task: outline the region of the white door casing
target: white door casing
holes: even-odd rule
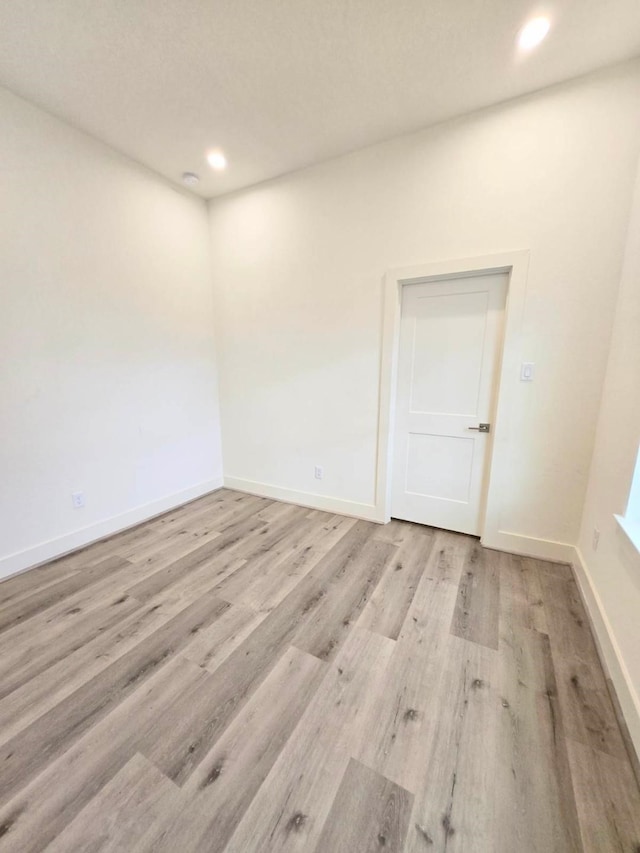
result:
[[[497,392],[508,276],[507,272],[493,272],[404,285],[402,292],[392,470],[391,513],[394,517],[476,535],[481,533],[483,501],[490,456],[491,435],[470,429],[491,421]]]

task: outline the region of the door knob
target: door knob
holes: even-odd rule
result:
[[[485,433],[490,433],[490,423],[481,423],[477,426],[472,426],[468,427],[469,430],[473,430]]]

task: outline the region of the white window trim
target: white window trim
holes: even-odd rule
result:
[[[616,514],[614,517],[619,526],[636,550],[640,553],[640,523],[631,521],[631,520]]]
[[[639,448],[625,515],[613,515],[616,521],[636,550],[640,553],[640,448]]]

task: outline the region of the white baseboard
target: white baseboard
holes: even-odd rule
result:
[[[572,564],[580,593],[590,619],[599,653],[605,672],[612,682],[629,734],[637,755],[640,757],[640,698],[634,687],[631,678],[600,597],[592,581],[587,565],[579,548],[575,546]]]
[[[528,557],[556,562],[571,563],[574,558],[574,546],[570,544],[549,540],[535,538],[520,534],[512,533],[505,531],[497,531],[486,535],[481,538],[482,545],[488,548]]]
[[[381,512],[374,504],[360,503],[328,496],[285,488],[260,482],[233,477],[225,476],[224,481],[225,487],[234,490],[306,507],[380,523],[385,522]]]
[[[204,482],[149,503],[134,508],[123,513],[15,553],[0,558],[0,579],[8,576],[64,555],[147,520],[222,487],[222,478]]]

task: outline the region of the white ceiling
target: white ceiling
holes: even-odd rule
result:
[[[177,183],[183,171],[196,171],[202,178],[196,192],[212,197],[465,112],[552,84],[640,54],[640,0],[553,0],[536,6],[536,0],[183,0],[2,0],[0,7],[0,83],[85,130]],[[523,60],[514,49],[517,31],[530,16],[543,13],[552,16],[552,31],[543,45]],[[205,162],[205,152],[212,147],[222,147],[230,163],[226,173],[214,173]]]

